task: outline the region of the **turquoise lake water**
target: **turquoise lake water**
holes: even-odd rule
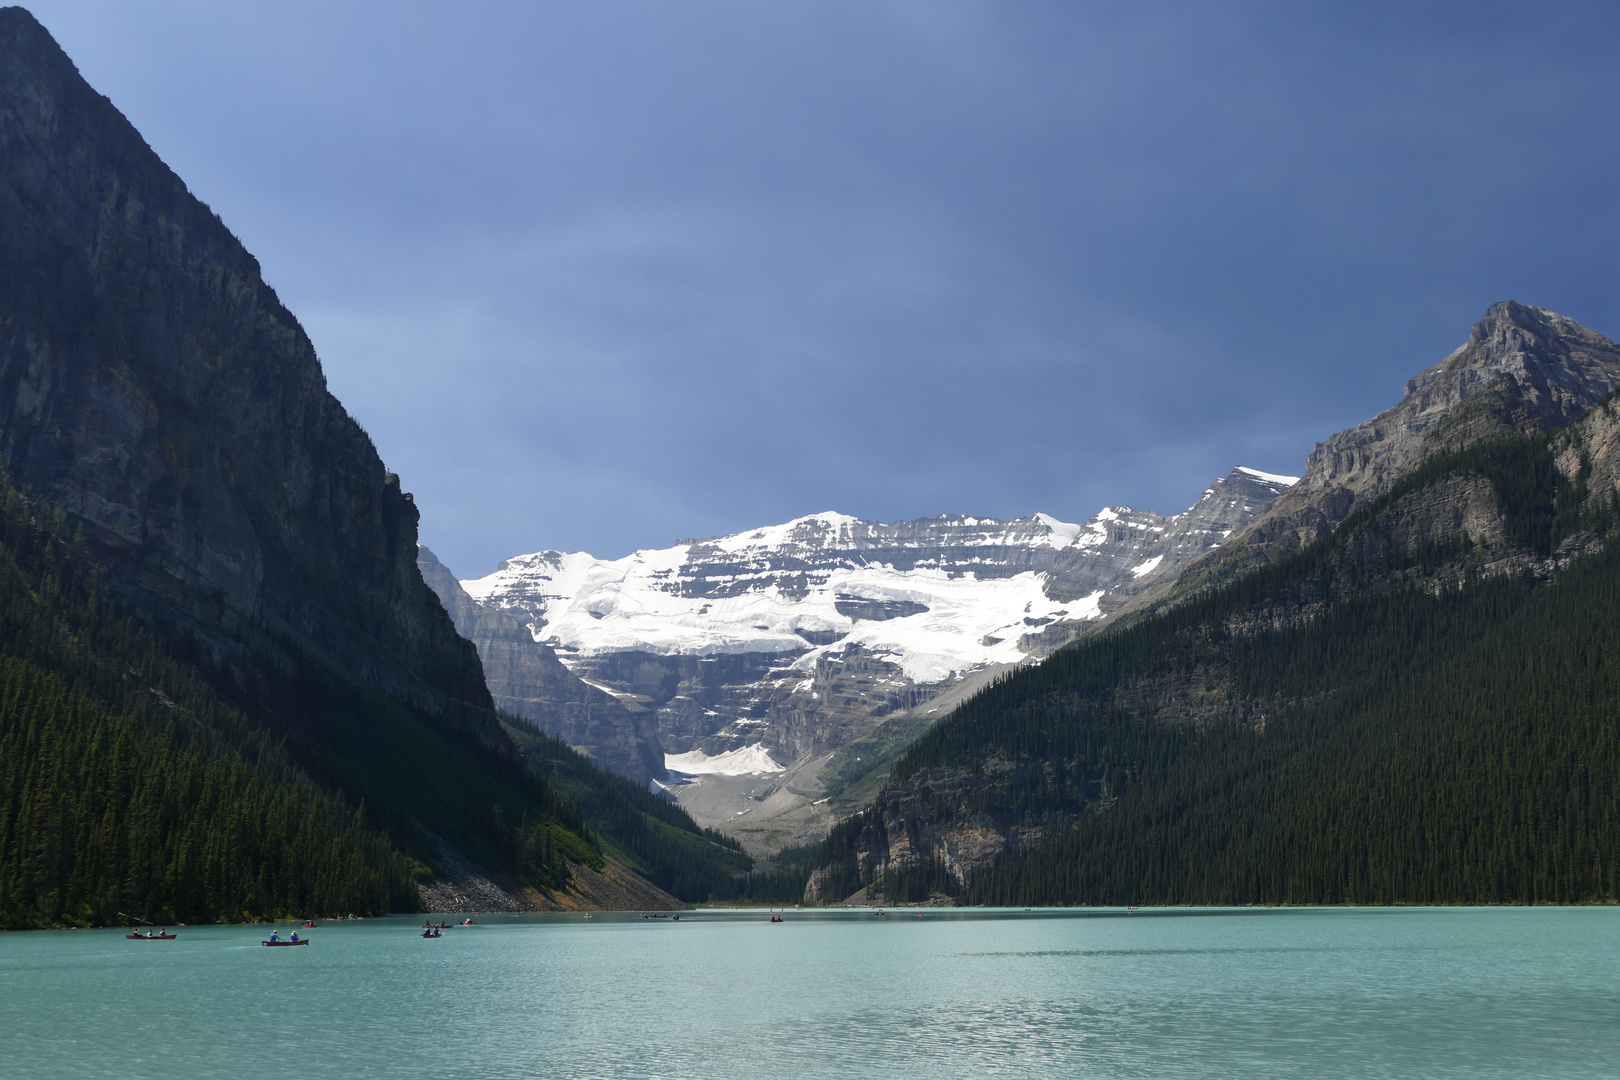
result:
[[[420,917],[321,925],[307,948],[263,949],[268,927],[182,927],[175,942],[126,942],[120,930],[0,934],[0,987],[8,1007],[0,1074],[17,1078],[384,1077],[484,1078],[1157,1077],[1620,1077],[1620,909],[1345,909],[991,913],[788,913],[782,925],[757,912],[697,912],[672,923],[624,916],[492,916],[428,942],[416,935]]]

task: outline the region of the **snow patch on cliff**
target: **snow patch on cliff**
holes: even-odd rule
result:
[[[728,776],[757,775],[783,772],[786,768],[774,761],[762,744],[757,743],[711,757],[699,750],[681,754],[665,754],[665,765],[668,770],[688,775],[724,775]]]
[[[1246,467],[1239,466],[1237,471],[1269,483],[1291,486],[1297,483],[1301,479],[1299,477],[1268,473]]]

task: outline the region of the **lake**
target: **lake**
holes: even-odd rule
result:
[[[410,917],[320,925],[307,948],[261,948],[268,927],[183,927],[176,942],[128,942],[119,931],[0,933],[0,978],[9,1020],[0,1067],[5,1077],[153,1077],[715,1078],[952,1077],[1613,1077],[1620,1073],[1620,909],[1343,909],[972,912],[792,912],[773,926],[764,912],[688,912],[679,922],[622,915],[489,916],[425,942]]]

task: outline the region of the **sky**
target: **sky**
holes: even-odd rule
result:
[[[1615,261],[1620,231],[1620,5],[1582,4],[886,0],[659,2],[38,0],[29,6],[82,70],[261,261],[266,279],[311,334],[333,391],[370,434],[422,511],[421,538],[463,578],[483,575],[508,556],[550,548],[610,557],[832,510],[886,522],[951,512],[1006,517],[1041,511],[1075,522],[1110,504],[1177,513],[1236,465],[1297,475],[1313,443],[1396,402],[1405,380],[1458,347],[1489,304],[1508,298],[1552,309],[1620,337]]]

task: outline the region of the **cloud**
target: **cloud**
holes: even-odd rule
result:
[[[1553,307],[1604,331],[1620,329],[1608,273],[1619,221],[1613,200],[1616,15],[1607,6],[1567,5],[1531,20],[1505,6],[902,2],[744,5],[291,2],[266,9],[201,3],[49,2],[33,8],[84,70],[259,256],[270,281],[309,328],[337,392],[424,506],[423,535],[458,572],[480,571],[518,550],[585,548],[603,556],[833,509],[886,520],[952,511],[1081,519],[1106,502],[1177,511],[1235,464],[1295,473],[1315,440],[1391,404],[1406,377],[1445,355],[1490,302],[1509,297]]]

